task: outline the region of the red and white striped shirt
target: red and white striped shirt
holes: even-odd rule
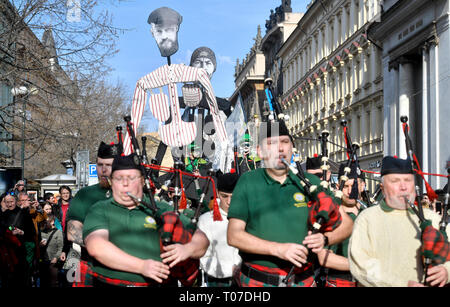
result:
[[[131,121],[136,132],[142,118],[148,94],[147,91],[150,91],[149,103],[151,112],[160,122],[158,132],[161,138],[162,142],[169,146],[181,146],[190,144],[195,138],[196,134],[196,126],[195,122],[186,122],[182,121],[180,111],[177,89],[177,83],[192,82],[198,82],[203,88],[219,139],[222,143],[227,141],[227,136],[224,124],[219,115],[219,111],[215,95],[206,70],[182,64],[171,64],[162,66],[138,80],[132,102]],[[124,141],[124,151],[125,155],[129,155],[132,151],[131,144],[131,140],[127,132]],[[163,91],[163,86],[168,86],[169,97]],[[168,124],[162,124],[169,119],[171,113],[172,121]],[[159,88],[159,93],[153,93],[152,90]]]

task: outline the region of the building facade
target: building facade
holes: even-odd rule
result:
[[[239,93],[242,98],[243,106],[247,121],[252,122],[260,120],[267,115],[268,110],[264,88],[264,79],[269,78],[273,79],[274,94],[278,97],[282,95],[283,80],[281,72],[282,67],[277,57],[277,53],[279,49],[295,29],[298,22],[303,14],[292,12],[291,1],[287,0],[282,0],[281,5],[271,11],[269,18],[265,24],[265,33],[263,37],[259,25],[255,39],[255,44],[242,62],[237,61],[235,68],[235,85],[236,89],[230,99],[233,105],[234,105]]]
[[[450,94],[450,42],[449,19],[449,0],[428,1],[414,0],[385,0],[383,13],[380,22],[371,25],[368,34],[383,46],[382,61],[384,96],[384,111],[383,115],[384,131],[384,150],[386,154],[395,155],[406,158],[407,154],[404,134],[400,117],[407,116],[414,151],[424,172],[447,175],[447,170],[450,160],[450,146],[448,134],[450,130],[450,123],[447,118],[450,113],[450,104],[447,99]],[[435,176],[425,176],[433,188],[442,188],[447,182],[446,178]]]
[[[380,170],[383,153],[383,82],[381,66],[381,49],[367,37],[366,31],[370,24],[376,20],[380,13],[380,1],[348,0],[326,0],[322,1],[312,1],[294,31],[278,52],[278,56],[283,66],[283,92],[281,103],[285,113],[290,117],[288,127],[291,133],[296,139],[296,146],[303,160],[321,152],[320,144],[317,140],[325,129],[330,132],[328,151],[330,160],[337,163],[347,160],[342,122],[346,121],[351,140],[358,143],[361,149],[357,152],[362,169],[376,172]]]

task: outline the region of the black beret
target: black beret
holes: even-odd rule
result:
[[[133,153],[127,156],[122,156],[120,155],[115,157],[112,164],[112,173],[117,170],[125,170],[134,169],[138,170],[142,172],[137,155]]]
[[[394,173],[401,174],[414,174],[413,171],[411,164],[411,160],[409,158],[407,159],[406,160],[391,156],[385,156],[382,161],[381,172],[381,176]]]
[[[102,141],[99,146],[97,155],[99,158],[106,159],[113,158],[118,155],[120,154],[119,149],[119,145],[115,144],[108,145]]]
[[[221,191],[227,193],[232,193],[236,185],[239,178],[239,176],[235,173],[227,173],[220,175],[218,178],[217,187],[218,191]]]
[[[169,25],[180,25],[182,21],[182,17],[179,13],[172,9],[167,7],[162,7],[155,10],[149,15],[148,22],[150,24],[154,24],[162,26]]]
[[[289,132],[287,128],[285,123],[282,121],[280,122],[261,122],[259,129],[258,140],[260,144],[264,139],[265,139],[269,137],[282,136],[287,135],[285,136],[290,136]],[[292,138],[290,137],[292,142],[293,144]]]
[[[357,173],[357,170],[356,163],[352,162],[350,166],[350,170],[351,170],[349,174],[347,174],[347,177],[350,179],[360,178],[364,180],[365,178],[365,173],[361,171],[360,170],[360,174]],[[346,163],[342,163],[339,168],[338,177],[339,178],[343,175],[344,175],[346,165],[348,164]]]
[[[322,160],[321,162],[322,156],[318,156],[316,157],[312,157],[314,158],[307,157],[306,164],[306,170],[309,170],[320,169],[323,163],[322,164]]]

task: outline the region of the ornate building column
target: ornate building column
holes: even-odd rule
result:
[[[399,84],[398,111],[399,117],[395,120],[400,121],[400,116],[408,116],[408,123],[414,122],[413,98],[414,86],[414,67],[412,62],[406,57],[402,57],[400,60],[399,71]],[[399,128],[397,137],[399,141],[399,150],[398,154],[402,159],[406,159],[407,155],[406,146],[404,141],[404,133],[400,125]],[[414,132],[411,128],[410,133],[411,139],[414,139]]]

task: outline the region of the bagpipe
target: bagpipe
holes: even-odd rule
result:
[[[408,118],[405,116],[401,116],[400,121],[402,122],[402,126],[405,137],[405,142],[407,154],[412,169],[417,175],[413,175],[416,195],[414,203],[406,196],[404,196],[405,202],[408,206],[415,214],[419,219],[420,223],[422,247],[421,248],[421,253],[423,261],[424,271],[423,276],[424,284],[428,285],[427,279],[429,267],[441,264],[450,260],[450,248],[446,232],[448,203],[450,188],[450,176],[447,176],[448,182],[443,209],[442,218],[439,224],[439,230],[433,227],[431,221],[426,219],[423,212],[422,201],[423,195],[422,195],[417,176],[421,176],[424,182],[428,196],[431,201],[437,199],[437,195],[425,179],[417,158],[413,150],[412,142],[409,135],[409,131]],[[446,170],[450,175],[450,168]]]
[[[184,193],[182,176],[194,176],[196,180],[201,179],[206,179],[207,183],[203,188],[201,195],[205,195],[210,183],[212,184],[214,193],[214,220],[222,220],[218,208],[214,180],[211,175],[206,177],[184,172],[182,170],[184,164],[180,161],[175,161],[173,168],[164,167],[156,164],[149,164],[147,154],[145,148],[141,151],[133,129],[130,115],[124,118],[131,141],[135,164],[139,166],[144,176],[144,193],[149,200],[149,202],[130,194],[128,194],[135,202],[142,205],[151,210],[155,218],[160,236],[160,247],[162,253],[165,246],[172,244],[185,244],[191,241],[196,229],[196,225],[201,211],[198,207],[190,222],[183,223],[180,214],[180,210],[186,209],[186,198]],[[174,185],[173,206],[173,210],[165,211],[157,207],[154,193],[158,188],[159,183],[155,175],[158,171],[163,171],[173,174],[172,178]],[[176,278],[185,286],[191,286],[195,281],[198,274],[199,264],[199,259],[188,259],[179,263],[171,269],[171,277]],[[142,139],[144,146],[147,139]],[[164,190],[161,184],[161,191]]]
[[[294,156],[295,167],[284,159],[281,159],[282,163],[297,176],[302,186],[310,201],[308,203],[308,220],[312,233],[325,232],[331,231],[338,227],[342,222],[342,218],[338,206],[333,200],[331,196],[327,194],[327,189],[322,185],[318,186],[311,183],[306,177],[301,165],[299,155]],[[265,80],[266,89],[265,90],[266,96],[269,106],[269,122],[276,122],[280,125],[284,125],[283,130],[288,131],[285,121],[289,119],[288,115],[283,114],[281,107],[276,99],[274,99],[272,84],[273,80],[269,78]],[[295,267],[294,264],[282,282],[283,285],[288,285],[289,281],[293,274]],[[294,145],[292,136],[289,133],[289,137]],[[294,147],[294,153],[298,151]],[[326,177],[322,179],[326,180]]]

